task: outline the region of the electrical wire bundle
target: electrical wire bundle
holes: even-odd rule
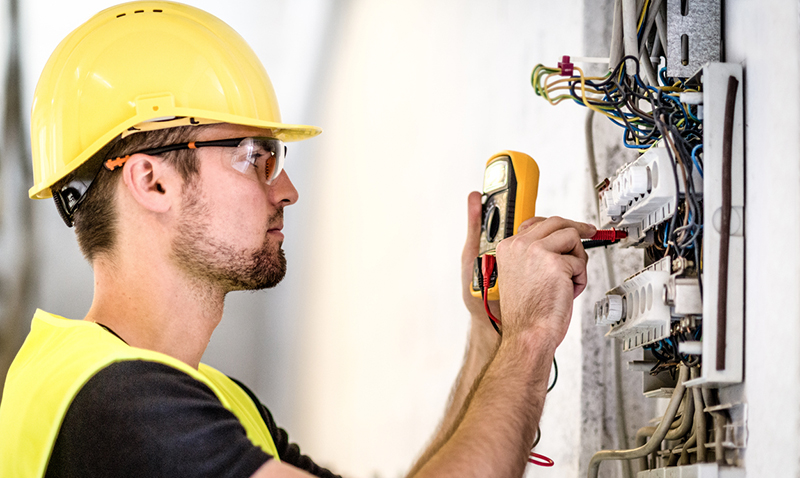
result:
[[[668,371],[674,376],[677,366],[682,363],[688,367],[694,367],[700,363],[700,355],[687,355],[679,351],[678,343],[686,341],[696,341],[700,339],[701,330],[699,327],[689,333],[674,334],[653,344],[647,345],[643,348],[650,351],[656,359],[657,363],[650,371],[650,375],[656,375],[664,371]]]
[[[661,70],[660,78],[663,84],[655,86],[646,85],[639,75],[639,60],[632,56],[625,56],[611,72],[602,77],[586,77],[581,69],[570,62],[566,55],[557,69],[538,64],[532,72],[531,81],[535,93],[554,105],[566,100],[571,100],[609,118],[613,122],[624,129],[623,144],[628,148],[646,150],[662,138],[663,132],[657,123],[660,116],[664,115],[664,122],[674,127],[683,138],[702,140],[702,122],[692,110],[692,106],[682,103],[676,93],[699,91],[687,85],[684,81],[672,79],[665,76],[665,69]],[[629,64],[636,66],[632,73],[627,70]]]
[[[701,195],[696,191],[695,182],[703,177],[702,146],[702,120],[698,118],[699,106],[681,102],[680,93],[699,91],[699,85],[692,80],[668,78],[664,67],[658,74],[661,85],[649,86],[641,78],[639,72],[639,60],[633,56],[625,56],[610,73],[602,77],[588,77],[565,56],[556,68],[537,65],[533,70],[531,80],[535,93],[554,105],[566,100],[571,100],[609,118],[614,123],[624,129],[623,143],[626,147],[643,152],[657,144],[665,147],[671,160],[678,211],[665,226],[660,227],[649,255],[655,257],[671,255],[692,258],[700,276],[702,265],[701,258],[703,213]],[[636,67],[629,73],[627,64]]]

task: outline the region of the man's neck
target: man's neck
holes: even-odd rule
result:
[[[208,285],[192,281],[182,272],[165,261],[154,258],[127,262],[125,257],[117,257],[113,262],[99,258],[94,265],[95,275],[95,293],[92,307],[84,320],[100,323],[112,329],[129,345],[163,353],[197,368],[214,330],[222,316],[225,292]]]

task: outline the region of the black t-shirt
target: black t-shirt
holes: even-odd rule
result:
[[[126,361],[109,365],[88,381],[76,396],[66,414],[48,465],[46,477],[249,477],[271,457],[249,440],[243,427],[233,413],[226,409],[207,386],[181,371],[162,364],[145,361]],[[300,453],[299,447],[289,442],[287,432],[277,427],[267,408],[255,401],[274,440],[280,460],[320,477],[334,478],[338,477]],[[253,392],[237,382],[254,399]]]

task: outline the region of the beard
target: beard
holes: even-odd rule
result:
[[[195,187],[189,184],[184,193],[184,206],[176,228],[177,234],[172,243],[172,256],[176,264],[192,278],[219,286],[226,292],[241,290],[259,290],[276,286],[286,275],[286,259],[280,243],[271,242],[265,232],[264,240],[258,248],[249,250],[237,249],[214,238],[210,233],[211,227],[208,221],[208,207]],[[269,225],[282,220],[284,210],[280,209],[269,219]]]

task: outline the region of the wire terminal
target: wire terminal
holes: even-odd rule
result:
[[[570,56],[564,55],[561,62],[558,62],[558,66],[561,70],[560,75],[569,77],[573,76],[573,72],[574,64],[570,62]]]

